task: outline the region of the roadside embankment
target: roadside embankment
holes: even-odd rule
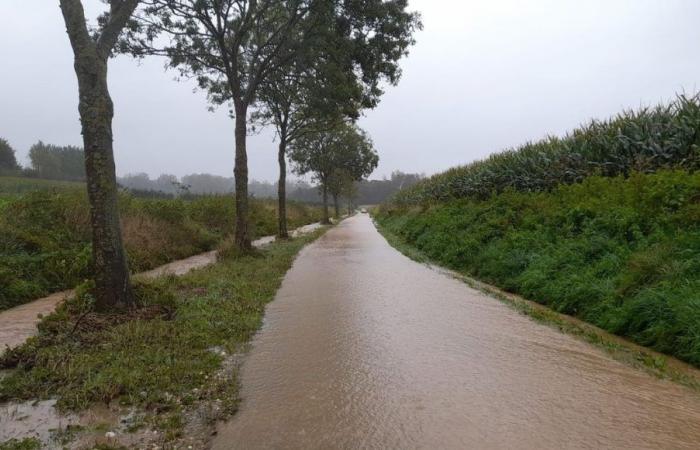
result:
[[[375,214],[378,223],[404,243],[418,250],[432,261],[583,320],[610,332],[699,366],[700,362],[700,173],[663,170],[654,174],[633,173],[626,177],[592,176],[575,185],[561,185],[546,192],[518,192],[511,190],[482,199],[465,198],[419,205],[385,205]]]
[[[63,418],[61,436],[73,433],[70,439],[142,447],[148,442],[164,445],[183,438],[185,443],[209,433],[209,427],[217,420],[234,412],[237,406],[236,356],[260,326],[265,306],[274,296],[285,273],[302,247],[324,232],[320,230],[297,238],[271,243],[253,254],[221,258],[215,264],[179,277],[172,276],[138,280],[135,289],[142,307],[126,314],[99,314],[92,311],[92,298],[84,292],[61,305],[56,312],[41,321],[38,335],[16,350],[4,354],[2,364],[11,371],[0,381],[0,402],[54,398],[59,411],[82,411],[101,404],[109,406],[114,421],[99,425],[82,425],[78,414],[71,429],[69,420]],[[2,436],[6,439],[31,436]],[[193,422],[200,428],[189,429]],[[47,434],[41,440],[54,439]]]

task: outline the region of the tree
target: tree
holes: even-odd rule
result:
[[[358,119],[361,109],[375,107],[382,92],[377,87],[377,81],[381,78],[387,79],[391,84],[397,84],[399,77],[397,62],[412,42],[411,35],[414,27],[421,27],[417,15],[404,13],[405,3],[392,1],[394,8],[375,2],[366,2],[368,10],[361,13],[383,23],[380,27],[373,23],[376,39],[364,41],[361,52],[354,53],[355,39],[348,39],[347,25],[321,27],[303,41],[304,45],[288,65],[279,67],[262,82],[258,92],[259,108],[254,117],[264,124],[272,123],[279,139],[278,152],[279,177],[278,184],[278,237],[287,237],[286,204],[286,155],[288,146],[305,134],[331,128],[345,119]],[[387,27],[390,23],[394,25],[394,45],[387,45]],[[352,19],[351,14],[337,19],[343,21]],[[355,62],[364,58],[364,65],[358,66]],[[344,5],[351,12],[353,6]]]
[[[58,146],[50,144],[45,144],[40,140],[29,149],[29,156],[32,170],[41,178],[80,181],[85,180],[85,158],[83,149],[73,146]]]
[[[278,190],[278,237],[288,238],[286,211],[286,165],[287,147],[305,134],[322,130],[340,122],[343,117],[343,109],[353,104],[350,98],[346,98],[341,94],[334,96],[326,91],[319,90],[316,80],[312,80],[312,73],[320,73],[310,65],[300,62],[291,66],[291,70],[282,70],[261,86],[259,98],[261,106],[254,118],[263,124],[272,123],[279,139],[277,156],[279,169]],[[357,116],[355,110],[347,115]]]
[[[295,172],[300,175],[312,173],[314,180],[320,184],[323,203],[323,223],[329,223],[328,204],[328,194],[333,195],[335,200],[339,196],[348,180],[359,181],[369,176],[377,166],[379,158],[368,135],[355,125],[343,124],[332,130],[304,135],[291,148],[290,156],[295,165]]]
[[[0,138],[0,171],[15,171],[19,169],[19,166],[16,159],[15,150],[11,146],[8,141],[3,138]]]
[[[117,204],[117,192],[112,133],[113,105],[107,86],[107,66],[108,60],[121,33],[138,4],[139,0],[109,0],[110,9],[99,20],[99,29],[92,31],[88,29],[81,0],[60,0],[60,6],[74,55],[74,67],[78,82],[79,94],[79,108],[85,155],[86,182],[90,208],[96,305],[99,310],[130,307],[134,305],[134,300],[122,237]]]
[[[328,184],[328,190],[333,198],[334,210],[334,217],[339,218],[340,216],[340,198],[345,197],[349,204],[353,202],[357,192],[356,185],[357,180],[355,178],[346,168],[338,168],[332,172]]]
[[[412,40],[412,32],[419,23],[416,15],[406,12],[407,0],[367,0],[362,2],[339,0],[144,0],[145,7],[140,11],[123,48],[136,56],[159,55],[169,57],[169,66],[179,69],[182,75],[195,77],[213,105],[232,104],[231,112],[235,120],[235,163],[234,168],[236,208],[235,246],[244,250],[250,248],[248,201],[248,175],[246,141],[249,109],[255,105],[261,84],[272,74],[293,63],[311,40],[324,36],[333,36],[339,52],[347,56],[345,70],[351,73],[357,72],[368,86],[369,99],[381,94],[379,83],[383,78],[393,83],[400,73],[396,63]],[[163,35],[167,43],[161,45]]]

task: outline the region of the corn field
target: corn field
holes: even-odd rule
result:
[[[558,185],[576,183],[591,175],[613,176],[628,175],[633,172],[651,173],[660,169],[679,168],[695,171],[700,167],[700,93],[693,96],[680,95],[669,104],[632,111],[626,111],[606,121],[594,120],[563,137],[552,137],[494,154],[486,159],[439,173],[395,194],[389,202],[398,206],[422,204],[466,197],[482,199],[509,189],[520,191],[545,191]]]

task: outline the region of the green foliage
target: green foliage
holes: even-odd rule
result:
[[[14,150],[6,139],[0,137],[0,172],[10,172],[18,170],[20,168],[17,162]]]
[[[680,168],[695,170],[700,168],[700,94],[692,97],[679,96],[672,104],[623,113],[608,121],[593,121],[562,138],[551,137],[535,143],[528,143],[518,148],[495,154],[485,160],[454,168],[431,177],[394,195],[393,202],[402,205],[413,205],[462,198],[482,199],[509,189],[528,192],[549,190],[559,185],[579,182],[590,175],[617,176],[634,172],[651,173],[659,169]]]
[[[30,148],[29,153],[32,169],[37,176],[47,179],[68,180],[76,181],[85,179],[85,162],[83,149],[78,147],[70,146],[58,146],[50,144],[44,144],[41,140]]]
[[[510,189],[486,200],[464,199],[417,207],[384,206],[377,217],[381,224],[435,261],[546,305],[558,311],[575,316],[641,344],[675,356],[700,366],[700,173],[663,170],[655,174],[629,173],[627,177],[591,176],[577,184],[559,186],[548,192],[520,192]]]
[[[33,438],[25,438],[20,440],[16,439],[11,439],[7,441],[0,443],[0,450],[39,450],[41,447],[41,443],[37,439]]]
[[[202,398],[221,398],[235,408],[237,385],[235,380],[225,379],[227,398],[212,388],[213,375],[220,367],[225,353],[233,353],[239,345],[248,341],[260,326],[266,303],[272,299],[298,251],[317,234],[275,243],[255,255],[223,259],[216,264],[181,277],[168,277],[141,283],[135,286],[143,308],[121,315],[105,315],[92,312],[89,299],[84,295],[65,303],[53,314],[45,318],[40,325],[38,335],[16,350],[5,354],[4,365],[17,368],[0,381],[0,402],[12,399],[58,398],[58,408],[80,410],[94,402],[108,402],[117,398],[121,404],[145,406],[152,410],[171,412]],[[178,423],[180,417],[165,418]]]
[[[39,190],[61,189],[68,188],[85,188],[83,183],[77,182],[39,179],[22,177],[6,176],[0,176],[0,196],[7,196]]]
[[[53,292],[74,287],[91,276],[91,237],[87,197],[83,189],[69,187],[33,191],[0,199],[0,311]],[[123,237],[131,271],[137,272],[153,268],[170,261],[183,258],[212,249],[233,231],[235,218],[233,197],[229,196],[210,196],[198,197],[191,200],[137,198],[123,192],[119,198]],[[275,202],[270,200],[251,200],[251,213],[253,233],[258,236],[275,234],[277,223]],[[319,209],[293,202],[288,207],[290,226],[296,227],[320,220]],[[0,176],[0,191],[14,180],[24,180],[13,178],[8,181]]]
[[[379,159],[371,139],[363,130],[356,126],[343,123],[332,129],[325,131],[305,134],[295,142],[290,153],[290,157],[294,164],[296,173],[305,174],[311,172],[317,180],[333,193],[339,193],[343,184],[341,180],[348,179],[352,181],[358,181],[370,175],[377,166]]]

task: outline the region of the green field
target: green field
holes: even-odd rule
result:
[[[0,176],[0,199],[3,195],[20,194],[40,190],[74,188],[84,188],[84,183],[67,181],[53,180],[47,180],[35,178],[12,177]]]
[[[2,177],[0,181],[3,191],[0,196],[0,310],[61,290],[74,287],[91,276],[91,240],[87,197],[82,184],[30,179]],[[119,203],[123,236],[131,271],[138,272],[156,267],[167,262],[216,248],[234,230],[235,216],[233,196],[203,196],[188,200],[174,199],[137,198],[127,193],[120,193]],[[254,237],[275,234],[277,229],[277,216],[276,201],[251,199],[251,230]],[[303,204],[291,202],[288,206],[289,227],[293,228],[320,220],[320,209]]]

